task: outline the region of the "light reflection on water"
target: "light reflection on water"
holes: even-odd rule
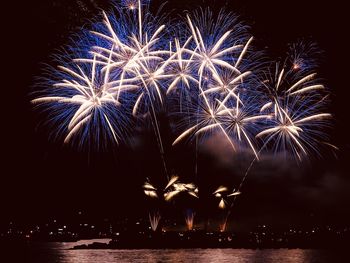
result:
[[[304,250],[289,250],[285,249],[281,250],[251,250],[239,249],[235,250],[231,249],[184,249],[180,250],[119,250],[121,251],[110,250],[98,251],[100,250],[84,251],[73,251],[65,252],[61,262],[64,263],[94,263],[97,261],[108,263],[113,262],[196,262],[200,263],[229,262],[235,262],[239,263],[252,262],[256,263],[263,262],[281,262],[290,263],[319,262],[312,260],[312,251]]]
[[[307,263],[344,262],[337,251],[317,250],[289,249],[269,249],[261,250],[239,249],[174,249],[152,250],[148,249],[140,250],[67,250],[78,243],[52,243],[50,244],[42,244],[30,249],[25,262],[33,263],[103,263],[150,262],[180,262],[213,263],[219,262],[222,263],[230,262],[239,263],[251,262],[256,263],[275,262],[292,263]]]

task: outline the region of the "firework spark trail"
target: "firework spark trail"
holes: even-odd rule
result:
[[[151,227],[151,228],[154,232],[158,229],[159,223],[161,219],[161,215],[159,211],[154,211],[156,212],[149,212],[149,219]]]
[[[229,197],[234,197],[234,199],[239,195],[242,193],[238,190],[233,189],[232,193],[229,193],[229,189],[227,187],[223,186],[219,186],[213,193],[214,197],[220,200],[218,206],[219,209],[224,210],[228,207],[229,201],[228,202]],[[227,222],[227,216],[232,208],[232,207],[233,201],[224,219],[222,224],[220,224],[220,231],[222,232],[226,230]]]
[[[116,90],[116,97],[119,98],[120,94],[123,90],[124,83],[131,83],[138,94],[132,112],[136,117],[140,109],[143,104],[151,116],[151,121],[156,137],[166,177],[168,178],[167,165],[166,165],[164,148],[156,112],[155,103],[157,100],[163,106],[162,81],[172,76],[164,73],[164,67],[168,64],[170,52],[163,48],[162,37],[165,26],[163,25],[156,27],[156,23],[155,18],[149,18],[149,14],[142,15],[143,11],[141,1],[138,1],[137,9],[138,31],[138,39],[136,38],[133,29],[128,33],[122,32],[127,36],[122,38],[118,36],[121,35],[119,31],[128,31],[129,29],[114,27],[115,22],[104,13],[104,25],[106,33],[101,30],[91,32],[97,36],[105,40],[112,48],[108,49],[103,46],[96,45],[93,47],[92,54],[96,55],[100,64],[104,65],[103,70],[108,71],[115,76],[119,77],[119,86]],[[127,6],[131,9],[135,8],[136,1],[128,1]],[[89,59],[84,59],[85,62],[89,62]],[[152,26],[150,26],[150,19],[152,20]],[[106,66],[106,59],[109,63]]]
[[[266,81],[261,82],[267,90],[268,102],[263,105],[260,111],[272,114],[262,131],[255,136],[259,138],[265,137],[265,141],[269,141],[268,150],[272,149],[276,153],[283,152],[290,153],[301,162],[303,156],[309,155],[312,151],[318,154],[318,146],[325,137],[319,128],[329,126],[329,120],[332,116],[328,113],[323,112],[328,97],[324,85],[320,84],[316,78],[316,73],[305,70],[301,73],[294,71],[294,67],[290,66],[290,70],[283,68],[280,71],[277,63],[274,78]]]
[[[185,214],[185,220],[187,228],[189,231],[193,230],[193,226],[194,222],[195,212],[191,211],[192,210],[187,210]]]
[[[62,72],[55,72],[53,73],[64,78],[52,84],[55,90],[48,88],[47,93],[56,95],[54,96],[42,96],[31,101],[36,104],[50,104],[48,107],[58,108],[60,104],[65,104],[80,105],[74,114],[71,112],[65,116],[61,114],[55,118],[64,117],[71,118],[67,126],[68,134],[65,138],[65,142],[70,142],[75,135],[86,127],[94,126],[95,130],[91,130],[80,132],[86,136],[92,136],[102,128],[106,129],[112,138],[118,143],[122,136],[121,132],[114,127],[119,123],[115,119],[122,119],[123,115],[117,108],[121,105],[119,95],[123,92],[138,88],[137,78],[129,78],[124,80],[123,76],[139,66],[135,66],[136,62],[143,62],[154,58],[156,53],[161,51],[149,52],[146,58],[144,53],[144,49],[149,49],[155,42],[155,38],[163,28],[158,29],[150,40],[141,48],[140,43],[136,43],[132,46],[122,43],[119,32],[114,32],[112,22],[104,12],[104,24],[110,36],[101,32],[91,32],[91,34],[110,42],[110,45],[89,47],[92,58],[87,57],[84,55],[80,58],[75,58],[70,62],[68,66],[60,66],[59,68]],[[116,72],[122,65],[121,79],[116,79]],[[115,113],[112,113],[113,110],[111,104],[116,106]],[[97,127],[98,118],[100,119],[101,127]],[[77,43],[77,46],[84,46],[85,43]],[[119,31],[128,31],[119,27]],[[87,40],[88,45],[92,44],[90,40]],[[121,24],[121,27],[128,26]],[[61,127],[60,132],[65,128]],[[104,42],[96,41],[100,44]],[[64,60],[62,56],[58,58]],[[130,41],[133,42],[132,36]],[[64,120],[64,124],[68,123]]]
[[[166,165],[164,153],[164,149],[163,145],[160,131],[156,114],[153,102],[153,100],[149,91],[149,88],[143,76],[140,72],[136,66],[135,70],[138,74],[138,75],[145,87],[150,101],[153,119],[152,122],[156,132],[156,135],[160,151],[166,177],[168,178],[167,166]],[[157,78],[160,79],[164,78],[164,75],[162,75],[163,69],[159,67],[157,71],[152,72],[146,67],[149,65],[143,63],[140,60],[138,64],[144,70],[149,77],[148,81],[154,84],[158,95],[162,104],[162,96],[157,83]],[[140,0],[139,1],[139,25],[140,43],[143,39],[142,22],[142,13],[141,4]],[[155,33],[150,40],[150,43],[156,39],[157,34],[161,32],[165,28],[162,25]],[[147,51],[149,44],[146,39],[146,43]],[[164,55],[164,51],[157,52]],[[144,59],[145,55],[142,51],[142,56]],[[141,94],[139,98],[144,95]],[[149,60],[145,60],[146,63]],[[147,34],[146,37],[147,40]]]
[[[275,135],[281,133],[281,136],[290,136],[292,141],[295,142],[297,147],[300,147],[300,149],[304,154],[308,154],[307,153],[302,143],[298,141],[299,134],[298,131],[303,133],[303,130],[297,126],[293,125],[288,128],[280,128],[282,127],[271,128],[260,133],[256,136],[261,136],[264,132],[268,134],[272,134],[266,141],[248,167],[242,179],[238,188],[238,191],[240,191],[250,171],[254,164],[258,160],[258,156],[262,150],[266,147],[271,140],[273,140]],[[332,116],[327,113],[321,113],[312,115],[295,122],[298,123],[303,123],[307,121],[320,120],[324,118],[329,118]],[[227,224],[228,219],[231,213],[236,200],[237,196],[235,196],[226,216],[224,224],[225,228]],[[301,156],[296,150],[294,146],[290,144],[293,152],[297,155],[298,159],[301,160]],[[308,142],[308,146],[315,150],[315,147]],[[286,148],[283,149],[286,150]],[[286,118],[289,119],[291,118]],[[281,124],[284,125],[286,124]]]
[[[178,61],[182,70],[168,91],[178,88],[183,89],[183,85],[174,86],[176,82],[180,80],[180,76],[184,77],[189,76],[187,72],[191,72],[192,78],[191,77],[192,85],[198,90],[193,90],[191,96],[199,96],[192,101],[197,105],[196,114],[193,108],[194,123],[186,130],[174,141],[173,145],[184,139],[187,136],[195,135],[195,152],[196,156],[195,160],[195,175],[197,178],[198,168],[198,135],[211,133],[218,129],[228,141],[234,150],[235,147],[231,139],[228,135],[220,120],[221,116],[217,115],[218,99],[217,95],[226,96],[223,100],[223,104],[230,100],[234,99],[239,100],[237,93],[237,88],[251,72],[245,69],[241,64],[251,42],[253,38],[248,38],[243,25],[237,22],[233,15],[222,12],[215,18],[209,10],[202,11],[186,16],[189,29],[189,38],[185,37],[186,41],[180,50],[178,40],[175,40],[178,56]],[[188,90],[188,81],[185,77],[184,81]],[[180,100],[180,112],[182,112],[182,100]],[[188,96],[186,100],[191,100]],[[185,66],[181,65],[182,62]]]
[[[219,186],[213,193],[214,197],[220,199],[218,207],[221,209],[225,209],[227,206],[227,202],[226,200],[228,197],[237,196],[241,194],[241,193],[238,189],[236,192],[235,188],[232,193],[228,193],[229,189],[228,188],[224,186]]]
[[[254,163],[258,160],[258,156],[262,150],[263,150],[266,145],[268,141],[261,147],[261,148],[258,153],[257,153],[245,172],[245,173],[237,189],[238,189],[235,193],[235,191],[232,193],[234,197],[229,209],[226,215],[223,223],[220,227],[220,231],[222,232],[226,230],[228,220],[232,212],[233,207],[236,201],[236,200],[241,193],[241,190],[246,179]],[[238,194],[235,194],[236,193]]]
[[[268,81],[262,81],[263,85],[273,94],[271,101],[263,105],[260,111],[267,111],[270,107],[272,115],[268,119],[269,125],[256,135],[257,138],[265,136],[266,137],[263,145],[246,170],[237,191],[240,191],[248,175],[254,164],[258,159],[259,154],[272,143],[273,147],[275,153],[281,152],[285,153],[290,152],[297,160],[301,161],[303,157],[307,157],[311,151],[318,153],[317,144],[323,144],[330,145],[321,140],[324,136],[322,132],[319,132],[320,127],[327,127],[332,114],[321,112],[328,95],[323,95],[318,91],[326,89],[323,85],[314,82],[316,73],[311,73],[305,69],[300,73],[296,71],[294,63],[290,70],[286,72],[284,68],[278,72],[278,66],[276,66],[275,82],[271,81],[273,86],[267,86]],[[237,196],[235,196],[226,216],[224,225],[226,226],[236,200]],[[290,77],[293,81],[286,81]],[[284,82],[289,84],[283,87]]]
[[[237,133],[238,140],[242,141],[241,134],[255,154],[256,152],[251,140],[244,129],[239,125],[240,121],[238,121],[232,126],[234,119],[238,117],[239,113],[239,103],[243,104],[238,93],[238,89],[244,81],[252,72],[248,70],[244,66],[240,69],[243,60],[251,43],[252,38],[247,38],[246,34],[237,32],[236,22],[231,16],[220,13],[216,21],[214,21],[211,12],[207,11],[200,14],[195,14],[195,20],[187,14],[187,20],[190,30],[191,38],[196,44],[189,47],[187,42],[181,52],[186,53],[192,57],[188,60],[192,65],[193,75],[197,81],[198,97],[191,100],[196,105],[190,106],[190,111],[194,116],[192,125],[181,133],[173,143],[175,145],[187,137],[194,136],[196,140],[196,157],[198,149],[198,136],[212,133],[217,130],[221,132],[235,151],[236,149],[235,144],[227,129],[232,133]],[[236,107],[227,108],[226,104],[233,104],[232,101]],[[236,114],[232,114],[235,108],[236,108]],[[197,172],[197,164],[194,171]],[[231,124],[228,123],[231,117]]]

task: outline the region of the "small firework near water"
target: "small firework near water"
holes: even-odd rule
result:
[[[195,145],[196,153],[200,144],[215,136],[222,138],[236,155],[249,153],[252,157],[252,164],[266,154],[299,161],[314,155],[321,155],[321,146],[333,147],[326,132],[331,127],[332,115],[328,109],[329,91],[317,74],[317,56],[319,52],[316,45],[311,43],[298,43],[292,44],[285,60],[276,62],[268,59],[254,44],[254,37],[250,35],[249,28],[234,14],[223,10],[214,15],[209,8],[190,12],[178,19],[166,19],[168,15],[158,12],[156,16],[150,12],[151,0],[123,0],[114,3],[112,12],[102,11],[99,18],[94,20],[88,30],[81,31],[65,52],[55,55],[55,68],[48,68],[31,102],[42,113],[51,132],[59,141],[79,147],[97,150],[114,145],[127,144],[132,136],[136,123],[141,123],[145,130],[148,122],[154,134],[162,161],[167,184],[160,188],[147,181],[143,186],[144,194],[151,200],[163,200],[169,203],[184,193],[192,198],[199,199],[199,184],[181,182],[178,176],[170,177],[168,173],[169,164],[166,158],[166,151],[182,144]],[[252,165],[244,173],[243,179],[236,190],[222,186],[215,190],[211,197],[218,201],[218,208],[226,211],[232,208],[234,201],[241,193],[241,188]],[[172,133],[172,145],[164,146],[165,141],[162,133],[160,116],[165,116]],[[162,212],[157,208],[148,213],[152,230],[157,231]],[[185,219],[188,230],[193,230],[195,212],[188,206]]]

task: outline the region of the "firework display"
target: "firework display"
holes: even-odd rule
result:
[[[114,12],[102,12],[100,22],[94,22],[89,31],[84,30],[66,52],[56,56],[57,68],[50,68],[31,102],[45,115],[51,131],[65,143],[98,148],[112,144],[126,143],[132,132],[133,124],[138,120],[149,120],[154,132],[162,159],[168,184],[160,189],[148,182],[143,185],[144,194],[152,199],[161,199],[169,202],[182,192],[199,199],[198,187],[192,183],[181,183],[178,176],[168,177],[164,146],[158,116],[160,112],[166,112],[174,134],[173,146],[194,141],[199,144],[212,136],[220,136],[238,154],[243,151],[251,153],[255,161],[270,153],[301,161],[312,154],[320,154],[318,149],[323,145],[331,145],[324,130],[331,125],[332,115],[326,111],[330,94],[317,76],[317,62],[314,56],[318,52],[315,45],[298,43],[291,46],[286,58],[278,62],[271,62],[253,46],[254,40],[247,27],[233,14],[222,11],[215,15],[207,8],[189,13],[180,21],[167,22],[166,16],[160,14],[154,15],[149,11],[150,0],[124,0],[115,4]],[[219,202],[218,207],[224,210],[229,208],[229,199],[241,195],[242,182],[237,189],[232,191],[222,185],[212,193]],[[149,214],[152,229],[156,232],[161,216],[158,210]],[[185,217],[188,230],[193,229],[194,212],[190,210]]]

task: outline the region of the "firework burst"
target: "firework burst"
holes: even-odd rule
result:
[[[215,133],[221,134],[235,151],[237,146],[245,144],[257,155],[253,141],[255,135],[247,131],[256,127],[255,123],[264,118],[256,108],[256,103],[251,98],[246,107],[242,98],[247,99],[247,88],[256,80],[253,71],[260,60],[251,60],[249,49],[253,38],[248,36],[245,26],[238,22],[236,16],[220,12],[215,20],[210,10],[202,10],[191,15],[187,15],[187,19],[190,36],[181,49],[176,43],[179,57],[176,61],[186,61],[185,73],[178,75],[175,81],[180,82],[181,76],[185,78],[187,90],[189,85],[186,76],[191,72],[192,90],[191,94],[184,97],[179,96],[180,100],[180,107],[179,114],[183,116],[178,123],[178,127],[182,132],[173,143],[173,146],[185,139],[205,138]],[[184,90],[183,84],[175,86],[173,81],[170,91],[177,89]],[[252,127],[249,128],[249,121]]]
[[[276,101],[275,112],[275,117],[270,119],[269,126],[255,136],[259,138],[263,137],[266,145],[272,144],[273,151],[276,153],[281,152],[285,153],[290,152],[294,156],[301,160],[303,156],[309,156],[310,152],[318,153],[318,149],[317,145],[320,144],[327,139],[322,131],[325,127],[329,126],[329,121],[331,117],[331,114],[322,112],[322,103],[327,97],[322,98],[319,100],[305,102],[305,98],[299,96],[295,96],[291,99],[288,99]]]
[[[228,201],[228,197],[231,197],[240,195],[241,193],[238,189],[236,192],[235,188],[230,194],[228,188],[224,186],[219,186],[213,193],[214,197],[220,200],[218,206],[218,208],[222,209],[226,209],[227,207]]]
[[[276,64],[274,74],[268,74],[268,77],[262,83],[263,87],[266,91],[265,96],[268,102],[262,104],[260,111],[270,115],[265,125],[263,130],[256,135],[257,138],[264,138],[264,143],[267,149],[272,149],[274,153],[290,153],[299,160],[313,153],[319,154],[318,146],[326,142],[328,139],[324,131],[329,126],[332,115],[324,111],[327,107],[329,96],[325,87],[320,82],[315,71],[307,68],[296,70],[294,66],[289,62],[295,60],[287,59],[283,66],[279,63]],[[305,57],[303,62],[307,63]]]
[[[56,81],[48,80],[49,86],[41,94],[38,98],[32,100],[32,103],[42,108],[49,113],[50,121],[56,125],[57,133],[64,133],[64,143],[72,142],[76,142],[81,146],[88,141],[97,145],[104,144],[111,138],[117,144],[124,139],[129,123],[128,124],[127,114],[123,114],[126,109],[121,102],[124,98],[118,101],[115,97],[115,86],[119,84],[109,82],[110,76],[108,71],[102,72],[96,62],[95,56],[91,65],[72,63],[66,66],[59,66],[55,73],[57,77]],[[133,85],[123,84],[122,89],[133,88]]]
[[[312,58],[319,52],[315,44],[292,44],[284,62],[262,63],[261,54],[252,48],[253,38],[248,33],[248,27],[239,21],[237,16],[221,11],[216,16],[208,9],[188,13],[182,21],[175,24],[165,23],[165,15],[150,13],[148,0],[121,0],[112,12],[102,12],[101,22],[94,22],[89,31],[84,30],[68,50],[69,56],[63,54],[55,56],[59,65],[57,69],[50,69],[49,75],[43,82],[43,88],[31,102],[46,114],[47,121],[57,137],[62,137],[64,142],[82,146],[86,145],[107,146],[111,142],[118,144],[127,140],[135,120],[143,120],[145,124],[150,123],[154,129],[168,182],[166,186],[157,188],[147,181],[143,186],[144,194],[153,200],[172,201],[182,193],[198,198],[198,187],[192,183],[182,183],[177,176],[168,177],[163,141],[161,136],[158,117],[160,113],[169,114],[171,126],[175,128],[177,136],[172,145],[187,141],[196,140],[196,153],[199,140],[218,134],[238,153],[248,149],[255,156],[236,191],[230,192],[224,185],[212,193],[218,201],[218,207],[225,211],[232,206],[254,162],[264,153],[284,154],[299,160],[319,152],[320,145],[329,145],[326,130],[330,125],[331,114],[327,110],[329,92],[317,76],[317,59]],[[151,228],[156,231],[161,218],[159,210],[149,213]],[[184,217],[189,231],[193,228],[194,211]],[[227,216],[221,230],[226,228]]]

